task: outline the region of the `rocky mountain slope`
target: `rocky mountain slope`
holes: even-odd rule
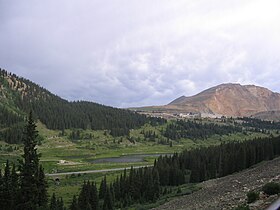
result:
[[[264,184],[272,181],[280,183],[280,177],[279,173],[280,167],[280,157],[270,161],[266,161],[259,164],[251,168],[235,174],[224,177],[203,182],[201,185],[202,189],[189,195],[186,195],[171,201],[155,209],[156,210],[189,210],[210,210],[233,209],[241,204],[246,203],[246,193],[251,190],[260,191]],[[277,196],[268,197],[262,196],[260,200],[254,203],[250,204],[250,209],[255,210],[266,209],[273,201],[277,199]]]
[[[269,112],[273,115],[276,111],[280,111],[280,93],[273,92],[266,88],[253,85],[246,85],[234,84],[230,83],[228,84],[223,84],[213,87],[195,95],[190,97],[182,96],[176,99],[167,105],[163,106],[157,106],[142,109],[145,110],[150,110],[163,112],[176,113],[201,113],[206,115],[223,116],[243,117],[244,116],[248,117],[256,114],[262,112],[263,114]]]

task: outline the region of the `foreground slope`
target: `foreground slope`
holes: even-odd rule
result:
[[[169,202],[155,209],[156,210],[167,210],[171,209],[182,210],[196,210],[210,210],[227,209],[231,209],[241,204],[246,202],[246,193],[250,190],[260,190],[263,185],[268,182],[273,181],[280,183],[280,177],[279,173],[280,169],[280,157],[270,161],[263,162],[251,168],[238,173],[217,179],[206,181],[201,184],[202,189],[189,195],[184,196]],[[250,209],[264,209],[273,201],[269,200],[268,204],[260,201],[257,207],[253,207]]]

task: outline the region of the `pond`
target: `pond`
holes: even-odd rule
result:
[[[118,157],[103,158],[91,160],[88,162],[95,163],[129,163],[144,162],[146,157],[158,157],[162,155],[163,156],[168,155],[172,155],[170,154],[135,154],[131,155],[125,155]]]

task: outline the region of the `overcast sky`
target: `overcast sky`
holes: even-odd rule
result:
[[[126,107],[165,104],[182,95],[193,95],[202,90],[221,83],[229,83],[254,84],[263,86],[280,93],[280,0],[272,0],[136,0],[50,0],[46,1],[30,0],[0,0],[0,67],[36,82],[56,94],[69,100],[87,100],[118,107]]]

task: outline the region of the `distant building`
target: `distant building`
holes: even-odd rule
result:
[[[191,112],[187,113],[181,113],[180,112],[179,117],[184,118],[200,118],[201,116],[201,114],[200,113],[196,113]]]

